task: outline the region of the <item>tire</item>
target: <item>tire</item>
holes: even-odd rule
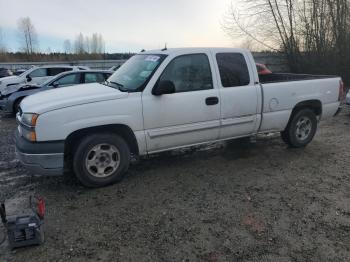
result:
[[[307,146],[313,139],[316,133],[317,129],[317,118],[315,114],[312,110],[308,109],[301,109],[293,114],[285,130],[281,134],[282,139],[285,143],[294,148],[301,148]]]
[[[124,139],[116,135],[105,133],[107,134],[95,134],[84,137],[79,143],[75,151],[73,159],[73,169],[75,174],[81,183],[85,186],[94,188],[106,186],[121,181],[125,176],[130,164],[130,150],[128,145]]]

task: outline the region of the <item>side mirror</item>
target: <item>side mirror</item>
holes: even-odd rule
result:
[[[172,81],[164,80],[165,81],[160,81],[155,87],[152,91],[152,94],[156,96],[158,96],[166,94],[171,94],[175,93],[175,86],[173,82]]]
[[[55,82],[51,85],[55,88],[59,87],[59,84],[56,82]]]
[[[27,82],[31,82],[32,80],[31,76],[29,75],[26,76]]]

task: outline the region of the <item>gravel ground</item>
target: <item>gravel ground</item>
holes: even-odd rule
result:
[[[84,188],[71,176],[56,178],[29,176],[15,159],[12,135],[16,125],[13,118],[0,117],[0,187],[1,197],[6,198],[10,212],[18,211],[28,195],[35,192],[44,196],[47,202],[46,241],[44,245],[10,251],[5,244],[0,247],[0,261],[211,261],[350,261],[350,115],[349,111],[322,124],[315,139],[306,149],[288,149],[278,136],[261,136],[253,143],[239,141],[162,154],[140,161],[132,166],[127,177],[122,183],[105,188],[92,190]]]

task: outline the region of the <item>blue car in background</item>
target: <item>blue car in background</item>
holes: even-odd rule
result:
[[[19,106],[21,101],[26,97],[33,94],[55,88],[65,87],[69,86],[82,84],[89,83],[101,83],[107,80],[114,72],[110,71],[94,70],[85,70],[83,71],[71,71],[62,73],[47,81],[40,85],[27,85],[29,84],[17,85],[11,86],[1,92],[0,93],[0,110],[7,114],[13,114],[18,112]]]

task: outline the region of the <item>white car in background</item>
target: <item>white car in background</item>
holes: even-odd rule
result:
[[[348,107],[350,107],[350,90],[349,90],[346,96],[345,101],[345,102]]]
[[[35,66],[17,76],[11,76],[5,77],[0,79],[0,92],[5,90],[9,87],[13,87],[13,85],[26,84],[34,84],[39,85],[43,83],[53,77],[63,72],[70,71],[85,70],[89,69],[88,67],[78,66],[56,65],[51,65],[49,66],[43,66],[37,67]]]

